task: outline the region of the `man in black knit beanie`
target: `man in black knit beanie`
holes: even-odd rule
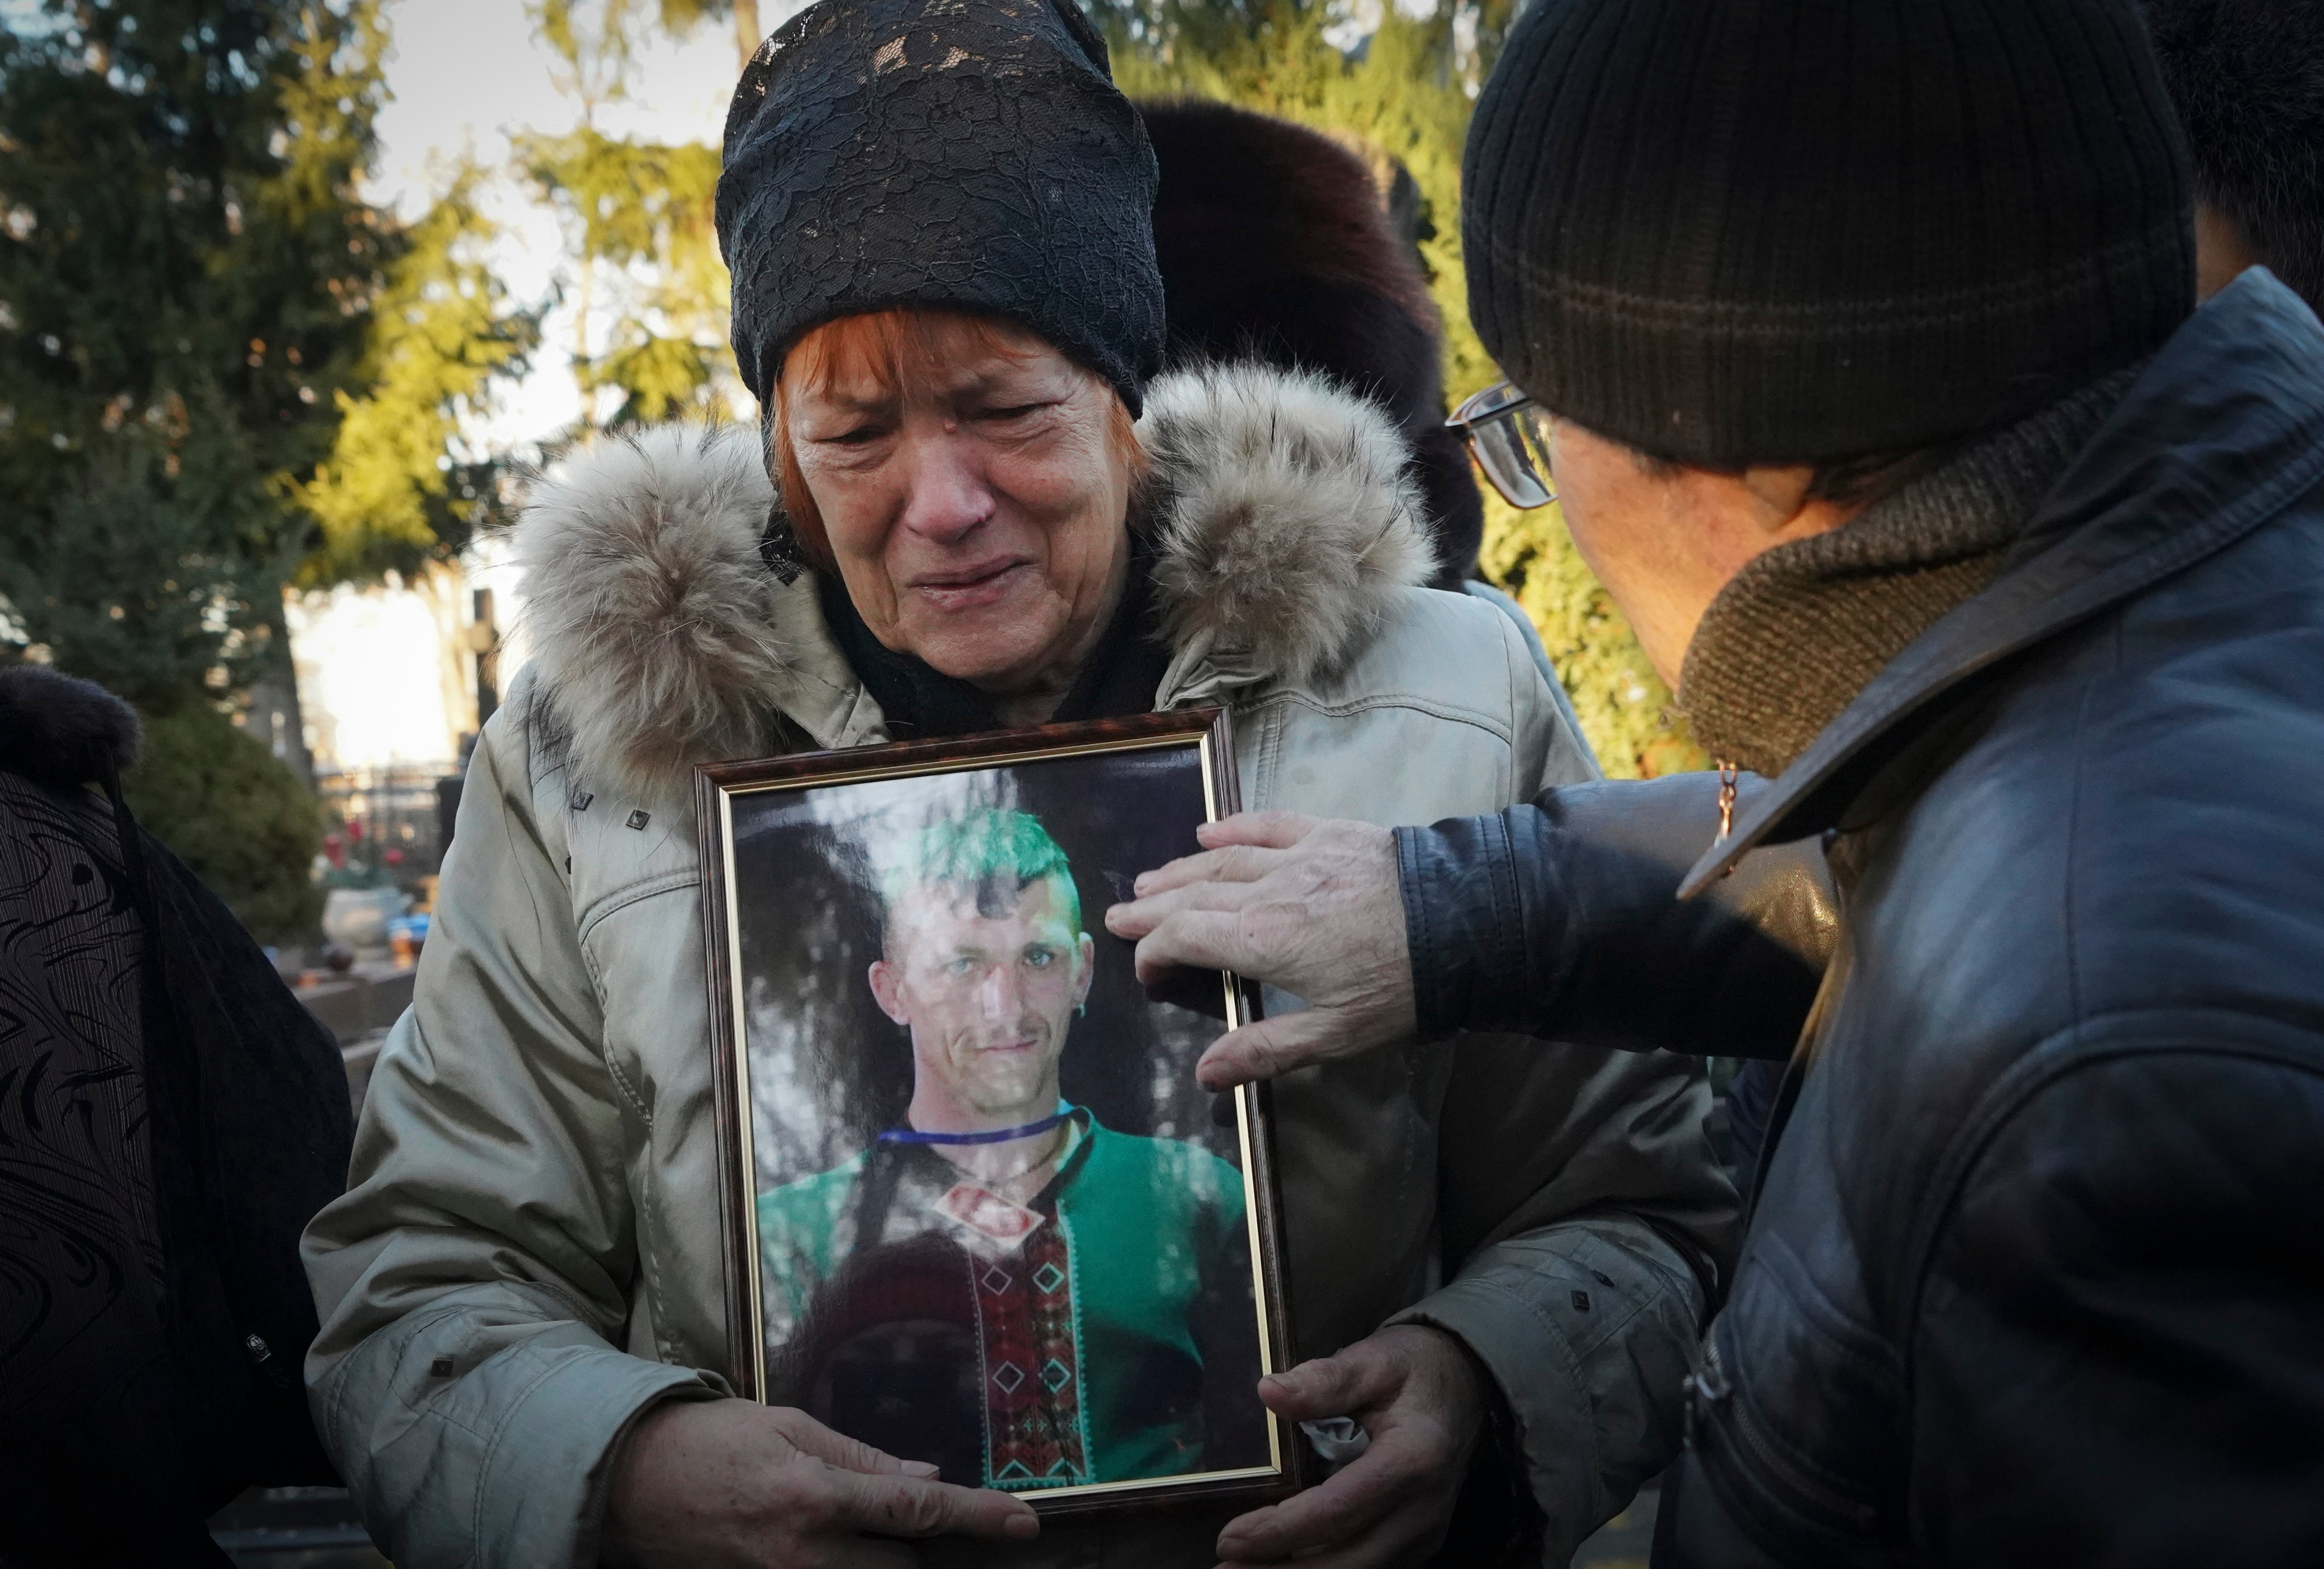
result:
[[[1222,1038],[1202,1066],[1213,1088],[1344,1057],[1414,1029],[1757,1057],[1784,1064],[1742,1255],[1690,1381],[1687,1448],[1662,1490],[1655,1563],[1700,1569],[1824,1565],[2315,1565],[2324,1555],[2324,837],[2314,826],[2324,728],[2324,326],[2269,272],[2252,269],[2195,309],[2194,178],[2135,0],[1534,0],[1479,100],[1463,175],[1470,299],[1480,336],[1513,382],[1463,407],[1480,466],[1517,502],[1558,493],[1565,521],[1721,771],[1561,789],[1498,816],[1391,830],[1274,817],[1206,828],[1207,852],[1148,875],[1108,919],[1150,976],[1174,962],[1225,965],[1310,1003]]]

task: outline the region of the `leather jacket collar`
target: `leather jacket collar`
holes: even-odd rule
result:
[[[1802,838],[1831,826],[1855,794],[1917,730],[1913,723],[1994,665],[2115,605],[2252,532],[2324,479],[2324,405],[2312,392],[2312,366],[2324,354],[2324,328],[2295,295],[2264,269],[2253,268],[2197,313],[2167,343],[2035,514],[2015,563],[1990,586],[1939,621],[1873,679],[1776,781],[1741,808],[1731,834],[1699,860],[1679,889],[1682,899],[1700,894],[1757,844]]]

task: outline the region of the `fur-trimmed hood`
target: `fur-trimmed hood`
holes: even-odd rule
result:
[[[536,687],[586,775],[640,800],[684,801],[693,764],[780,751],[778,715],[826,745],[879,737],[858,724],[869,702],[825,630],[811,582],[770,567],[761,545],[783,522],[754,430],[666,425],[596,442],[535,485],[517,531]],[[1365,644],[1398,590],[1427,582],[1435,566],[1401,437],[1379,410],[1320,377],[1245,365],[1176,372],[1150,383],[1138,429],[1153,467],[1132,508],[1131,525],[1151,541],[1160,625],[1174,655],[1157,706],[1212,699],[1256,685],[1300,685],[1331,674]]]

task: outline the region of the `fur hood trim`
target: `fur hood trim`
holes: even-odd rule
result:
[[[1288,374],[1245,365],[1204,368],[1159,378],[1150,386],[1139,434],[1152,461],[1151,478],[1136,513],[1155,548],[1155,577],[1163,630],[1176,657],[1163,690],[1169,706],[1209,698],[1228,688],[1259,684],[1303,685],[1344,663],[1377,629],[1396,590],[1428,582],[1436,566],[1419,498],[1405,478],[1409,455],[1402,438],[1378,407],[1312,374]]]
[[[830,715],[847,675],[822,627],[810,583],[771,569],[761,545],[782,522],[758,438],[751,429],[665,426],[600,440],[573,453],[532,488],[517,531],[536,682],[576,761],[588,775],[638,799],[671,803],[687,799],[693,764],[780,751],[780,714],[832,744],[807,715]],[[1345,664],[1381,623],[1397,592],[1428,581],[1435,563],[1400,435],[1379,410],[1319,376],[1241,364],[1171,374],[1150,383],[1138,431],[1153,462],[1130,521],[1153,543],[1158,608],[1175,659],[1157,699],[1163,707],[1214,699],[1255,684],[1305,684]]]
[[[141,742],[140,720],[124,701],[97,684],[36,665],[21,665],[0,672],[0,767],[52,785],[71,786],[127,771],[137,761]]]
[[[772,624],[777,580],[759,555],[772,494],[756,442],[745,427],[702,428],[671,424],[599,442],[567,457],[562,475],[535,485],[519,523],[516,557],[526,576],[523,618],[542,692],[572,752],[596,774],[637,797],[663,802],[684,794],[694,761],[761,755],[778,750],[775,727],[788,661]]]

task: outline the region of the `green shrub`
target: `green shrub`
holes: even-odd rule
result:
[[[273,756],[267,746],[204,703],[191,703],[163,714],[145,715],[142,761],[124,780],[124,794],[141,824],[180,857],[263,943],[298,940],[310,936],[318,921],[323,897],[309,875],[323,836],[318,801],[290,766]]]

